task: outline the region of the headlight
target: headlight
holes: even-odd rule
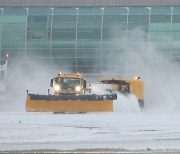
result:
[[[54,88],[55,91],[59,91],[60,90],[60,86],[59,85],[55,85]]]
[[[81,87],[80,86],[76,86],[75,89],[75,90],[79,92],[81,89]]]

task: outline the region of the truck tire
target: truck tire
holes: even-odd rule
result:
[[[144,100],[138,100],[139,104],[139,106],[140,108],[144,108]]]

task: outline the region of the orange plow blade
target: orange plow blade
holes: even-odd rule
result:
[[[29,94],[27,95],[26,106],[26,111],[29,112],[112,112],[113,110],[113,100],[118,98],[116,94],[104,95],[93,95],[73,96],[63,96],[45,95],[41,95]]]

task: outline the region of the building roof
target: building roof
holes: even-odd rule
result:
[[[0,0],[0,7],[106,7],[110,6],[115,7],[121,7],[128,6],[126,7],[140,6],[144,7],[151,6],[149,7],[158,6],[180,6],[180,0]]]

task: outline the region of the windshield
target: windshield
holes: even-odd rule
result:
[[[74,78],[56,78],[55,80],[56,84],[59,84],[60,85],[62,89],[70,89],[68,88],[72,89],[75,89],[76,86],[80,85],[80,79]]]

